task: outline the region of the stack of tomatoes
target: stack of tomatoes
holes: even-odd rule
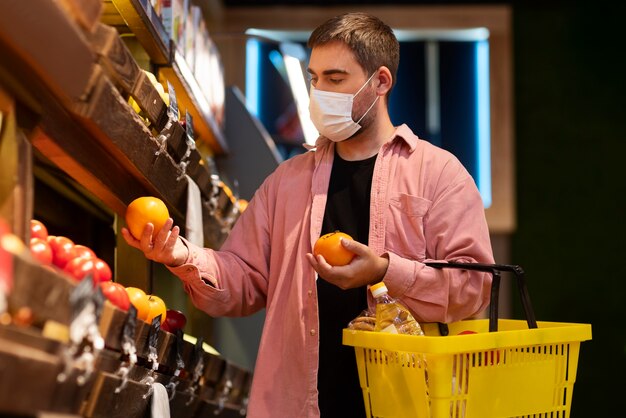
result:
[[[62,270],[75,280],[79,282],[90,274],[95,285],[99,285],[106,299],[123,311],[127,311],[132,303],[137,311],[137,317],[150,324],[154,318],[161,314],[161,325],[164,330],[174,332],[178,329],[183,329],[186,323],[186,316],[181,312],[167,308],[165,303],[159,296],[146,294],[143,290],[135,287],[126,287],[119,283],[112,281],[112,271],[106,262],[97,257],[94,251],[87,246],[76,244],[70,239],[66,237],[49,235],[47,228],[40,220],[30,220],[30,250],[33,257],[44,265],[50,265]]]

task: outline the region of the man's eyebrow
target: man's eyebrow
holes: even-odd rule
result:
[[[327,69],[329,70],[325,70],[321,73],[324,75],[343,74],[348,74],[348,71],[341,69]],[[315,72],[309,68],[307,68],[307,72],[311,74],[315,74]]]

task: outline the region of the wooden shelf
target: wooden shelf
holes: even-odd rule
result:
[[[183,56],[175,50],[172,65],[159,67],[159,77],[162,81],[167,80],[172,84],[175,90],[179,104],[190,112],[193,118],[194,128],[198,135],[198,140],[207,143],[215,155],[227,154],[228,150],[227,144],[222,132],[210,110],[209,103],[192,73]]]
[[[115,27],[122,32],[132,32],[138,39],[154,63],[162,65],[166,65],[170,63],[170,38],[156,13],[148,0],[104,0],[104,11],[101,20],[102,22]]]
[[[130,107],[116,86],[123,86],[136,95],[158,104],[149,115],[157,127],[164,124],[163,114],[166,108],[134,61],[129,61],[127,54],[117,54],[125,58],[118,67],[131,70],[111,81],[112,68],[98,64],[98,53],[91,49],[92,35],[88,38],[77,28],[72,20],[48,0],[34,0],[47,14],[46,26],[34,19],[27,19],[29,7],[0,8],[0,54],[7,58],[0,67],[0,81],[23,105],[22,113],[28,113],[33,128],[27,133],[32,144],[47,158],[92,193],[113,211],[123,216],[127,205],[138,196],[149,195],[161,198],[167,205],[177,225],[184,226],[187,206],[187,184],[177,159],[160,150],[160,144],[142,120]],[[217,215],[208,205],[215,192],[207,167],[201,164],[199,155],[194,150],[192,164],[187,171],[199,184],[205,203],[203,207],[205,246],[215,248],[220,246],[229,231],[220,221],[219,205]],[[218,187],[218,201],[224,202],[225,191]],[[202,126],[200,116],[193,115],[197,125]],[[176,137],[180,142],[183,137],[179,129]],[[226,201],[224,210],[230,210],[231,203]],[[169,146],[176,151],[176,143]]]
[[[165,78],[171,83],[175,90],[180,107],[189,111],[193,118],[198,142],[207,145],[212,154],[221,155],[228,153],[227,144],[222,131],[210,109],[209,103],[183,56],[179,53],[173,41],[171,41],[162,24],[148,0],[109,0],[104,2],[104,11],[101,21],[116,28],[120,33],[128,32],[133,33],[150,57],[151,61],[158,66],[161,82],[166,85]]]

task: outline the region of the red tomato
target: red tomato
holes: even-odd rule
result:
[[[165,320],[161,323],[161,328],[168,332],[173,333],[178,329],[183,330],[186,324],[187,319],[185,315],[180,311],[171,309],[167,309]]]
[[[111,271],[108,265],[102,260],[94,257],[88,258],[78,257],[71,260],[66,266],[64,270],[78,281],[82,280],[86,275],[91,274],[95,283],[110,281],[112,277]]]
[[[74,245],[73,241],[66,237],[60,236],[48,236],[47,240],[52,250],[53,256],[53,264],[62,269],[66,266],[66,264],[73,258],[73,249]]]
[[[112,279],[112,272],[108,264],[104,261],[96,257],[94,268],[95,268],[97,280],[100,282],[109,281]]]
[[[125,287],[118,283],[110,281],[104,281],[99,284],[105,297],[112,303],[119,308],[124,311],[128,310],[130,306],[130,300],[127,292]]]
[[[42,264],[47,265],[52,264],[53,259],[53,255],[52,250],[50,246],[46,240],[39,238],[31,238],[29,246],[30,247],[31,255]]]
[[[78,244],[73,246],[73,258],[81,257],[86,258],[96,258],[96,255],[94,251],[88,247],[83,245]]]
[[[46,226],[41,222],[37,220],[33,219],[31,220],[30,221],[30,238],[38,238],[46,240],[48,236],[48,232]]]

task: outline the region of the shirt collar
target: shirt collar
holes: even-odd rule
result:
[[[419,137],[413,133],[409,127],[405,123],[396,128],[393,134],[386,143],[392,142],[396,137],[401,139],[408,145],[411,152],[415,150],[416,147],[419,140]],[[310,151],[315,149],[320,148],[333,142],[327,138],[323,136],[319,136],[314,145],[303,144],[304,148]]]

